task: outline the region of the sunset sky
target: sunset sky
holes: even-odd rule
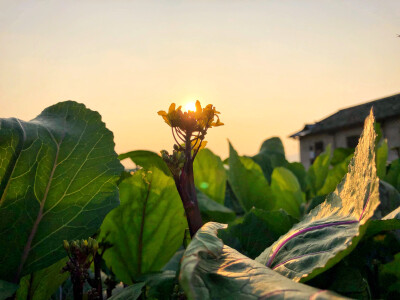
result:
[[[146,149],[158,152],[162,149],[171,150],[173,141],[169,128],[157,114],[158,110],[167,110],[170,103],[184,104],[197,99],[204,105],[212,102],[221,113],[221,120],[226,125],[208,131],[208,148],[225,158],[228,154],[228,138],[241,155],[254,155],[264,139],[274,136],[282,137],[289,160],[297,160],[299,152],[298,142],[289,138],[290,134],[302,129],[305,123],[313,123],[340,109],[400,92],[400,17],[400,1],[289,0],[275,1],[216,0],[190,1],[28,1],[0,0],[0,117],[17,117],[24,120],[31,120],[46,107],[63,100],[75,100],[101,113],[109,129],[114,132],[117,152]]]

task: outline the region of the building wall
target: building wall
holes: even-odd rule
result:
[[[344,129],[341,130],[336,132],[334,135],[335,144],[333,146],[334,150],[336,148],[346,148],[350,147],[347,144],[347,137],[356,136],[360,136],[362,132],[363,127],[361,126],[357,127]]]
[[[383,131],[384,137],[387,139],[388,143],[389,152],[388,157],[388,161],[391,161],[399,158],[398,154],[399,154],[398,150],[400,147],[400,118],[398,118],[394,119],[386,120],[381,126]],[[393,149],[393,148],[397,148],[398,149]]]
[[[315,150],[315,143],[320,141],[323,142],[324,150],[325,150],[328,144],[329,144],[333,145],[334,141],[334,139],[333,135],[323,134],[316,134],[316,135],[301,137],[300,140],[300,158],[301,162],[305,167],[307,170],[311,164],[311,160],[314,158],[312,154]]]
[[[311,164],[312,157],[312,153],[315,149],[315,143],[323,141],[324,151],[329,144],[331,144],[332,149],[349,147],[347,143],[347,138],[353,136],[360,136],[363,128],[361,126],[357,127],[343,129],[331,134],[318,134],[302,137],[300,137],[300,160],[307,170]],[[388,162],[399,158],[400,140],[400,118],[385,120],[381,125],[384,137],[387,139],[389,151],[388,158]]]

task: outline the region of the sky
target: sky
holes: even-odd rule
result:
[[[16,117],[23,120],[31,120],[47,107],[61,101],[75,100],[100,113],[108,128],[114,132],[117,153],[135,150],[171,150],[173,143],[170,129],[156,113],[160,110],[167,110],[171,102],[182,104],[198,100],[204,105],[211,103],[221,112],[221,120],[226,125],[210,129],[207,136],[208,148],[223,158],[228,157],[228,139],[241,155],[255,155],[264,139],[276,136],[282,138],[288,160],[299,160],[299,143],[287,136],[302,129],[304,124],[317,122],[340,109],[395,94],[400,93],[400,24],[400,0],[331,0],[317,0],[247,1],[243,0],[161,1],[83,1],[28,1],[0,0],[0,117]]]

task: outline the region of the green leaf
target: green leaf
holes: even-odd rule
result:
[[[67,101],[55,105],[45,109],[40,115],[30,122],[26,122],[16,119],[0,119],[0,156],[2,160],[0,168],[0,244],[7,247],[0,247],[0,278],[17,281],[20,277],[51,265],[66,255],[62,245],[63,240],[86,238],[94,233],[99,227],[104,217],[110,210],[118,205],[118,191],[116,183],[123,169],[114,150],[113,134],[105,126],[99,114],[86,108],[83,104]]]
[[[373,219],[369,220],[366,227],[367,227],[366,231],[363,237],[363,239],[365,239],[369,238],[378,234],[387,233],[393,231],[400,230],[400,207],[398,207],[398,208],[387,215],[381,219]]]
[[[141,294],[142,292],[143,287],[145,286],[145,282],[140,282],[126,287],[119,292],[107,299],[112,300],[137,300]]]
[[[288,163],[285,167],[289,170],[296,176],[299,183],[301,187],[302,191],[306,191],[307,187],[307,181],[306,179],[307,173],[304,167],[301,163],[297,162],[291,162],[293,163]]]
[[[239,201],[233,191],[229,182],[228,180],[226,183],[226,191],[225,196],[224,205],[235,212],[237,215],[241,215],[245,213],[244,212],[243,208],[239,202]]]
[[[336,266],[313,279],[308,284],[321,289],[334,291],[344,296],[349,297],[352,299],[371,299],[371,294],[369,285],[366,276],[363,276],[363,270],[352,266],[348,266],[342,262],[336,265]]]
[[[50,299],[50,298],[58,288],[70,275],[68,272],[61,273],[62,268],[66,265],[68,258],[64,258],[48,267],[23,277],[20,282],[20,286],[17,292],[16,300],[21,300],[30,299],[35,300]]]
[[[200,211],[202,216],[203,222],[214,221],[221,222],[225,222],[227,223],[233,221],[236,217],[235,212],[228,208],[211,199],[206,195],[199,190],[197,190],[197,198]]]
[[[239,157],[237,153],[230,143],[229,145],[230,150],[229,163],[228,180],[233,191],[245,211],[249,211],[253,206],[261,209],[270,210],[274,207],[274,203],[271,198],[270,191],[267,180],[265,178],[259,165],[255,163],[251,158]]]
[[[161,273],[154,273],[142,276],[137,280],[146,282],[146,299],[171,299],[171,298],[175,284],[178,282],[177,277],[177,272],[175,271],[168,270]]]
[[[273,137],[264,141],[260,149],[260,153],[266,152],[278,154],[285,156],[284,146],[283,146],[282,142],[279,137]]]
[[[148,171],[143,169],[135,172],[133,176],[124,180],[119,186],[121,205],[109,213],[102,224],[99,240],[103,238],[114,246],[107,250],[103,257],[107,264],[121,281],[127,284],[132,284],[136,277],[146,273],[159,271],[175,253],[182,243],[187,222],[184,213],[183,207],[173,179],[157,168],[153,167]]]
[[[377,147],[379,143],[383,140],[383,133],[382,131],[381,124],[377,122],[374,123],[374,128],[377,135],[376,141],[375,143],[376,147]]]
[[[298,220],[295,219],[282,210],[276,211],[265,211],[257,208],[253,208],[246,214],[242,223],[230,225],[228,229],[219,231],[219,235],[226,245],[236,249],[241,253],[253,259],[257,256],[274,242],[282,235],[289,231]]]
[[[393,186],[399,191],[400,191],[400,159],[393,161],[390,166],[386,176],[385,177],[385,181],[386,181]]]
[[[376,134],[373,126],[374,120],[372,112],[366,120],[363,133],[355,152],[354,157],[350,164],[349,172],[333,193],[328,196],[326,201],[314,209],[300,222],[295,225],[291,230],[263,252],[256,260],[295,281],[305,281],[330,268],[342,258],[350,253],[357,243],[361,236],[360,229],[373,215],[379,204],[379,181],[376,175],[375,158],[375,150],[374,152]]]
[[[286,159],[283,145],[279,137],[274,137],[264,141],[262,145],[258,154],[252,157],[253,160],[258,164],[259,164],[265,176],[270,183],[271,180],[271,176],[273,169],[280,166],[284,166],[288,163]]]
[[[296,218],[300,218],[300,206],[305,200],[304,194],[302,192],[299,184],[297,179],[292,172],[282,167],[278,167],[273,170],[271,178],[271,192],[272,196],[275,200],[275,210],[282,209],[291,215]]]
[[[367,238],[375,235],[382,232],[396,230],[400,229],[400,205],[399,207],[391,212],[381,219],[376,220],[376,219],[373,220],[369,220],[367,224],[367,229],[365,234],[365,238]]]
[[[331,165],[334,166],[341,163],[350,156],[352,156],[354,153],[355,148],[336,148],[335,150],[334,148],[333,154],[331,160]]]
[[[206,195],[220,204],[224,204],[226,183],[227,177],[226,172],[220,157],[216,155],[206,148],[199,151],[195,159],[193,164],[195,185],[199,189]]]
[[[224,244],[217,236],[217,231],[227,227],[223,224],[215,223],[210,222],[203,226],[197,233],[185,252],[181,265],[180,282],[189,300],[190,299],[271,299],[343,299],[339,296],[331,292],[316,289],[303,284],[297,283],[281,275],[232,249]]]
[[[121,154],[117,157],[121,160],[128,158],[134,163],[137,165],[142,167],[146,169],[150,169],[152,167],[156,167],[163,171],[167,176],[171,176],[171,173],[166,164],[161,157],[161,156],[154,152],[145,150],[134,150],[136,151],[132,151],[125,153]]]
[[[379,276],[380,282],[384,282],[385,291],[384,299],[398,299],[400,296],[400,253],[397,253],[394,260],[382,266],[380,272]]]
[[[380,180],[379,185],[380,204],[375,212],[374,217],[380,219],[382,218],[397,208],[400,207],[400,194],[393,186],[386,182],[382,180]]]
[[[18,285],[16,284],[1,280],[0,281],[0,300],[4,300],[10,297],[15,293],[18,288]]]
[[[322,195],[324,196],[316,196],[314,197],[307,203],[305,213],[307,214],[313,209],[318,206],[325,201],[326,197],[326,195]]]
[[[323,187],[326,178],[328,174],[331,160],[330,158],[331,152],[331,148],[329,144],[325,151],[316,158],[314,162],[309,169],[307,173],[307,177],[312,196],[318,195],[318,191]]]
[[[383,220],[398,219],[400,220],[400,207],[399,207],[384,217]]]
[[[329,170],[326,177],[322,187],[317,191],[317,195],[319,196],[326,195],[334,191],[337,185],[341,182],[343,178],[346,174],[348,170],[348,166],[353,156],[351,155],[350,155],[341,162],[336,164],[333,168],[329,169]]]
[[[180,264],[180,262],[184,252],[184,249],[180,249],[182,250],[178,250],[168,262],[162,269],[164,271],[178,271]]]
[[[388,140],[384,139],[379,144],[376,151],[376,158],[377,174],[380,179],[384,180],[386,176],[386,165],[388,157],[388,146],[387,141]]]

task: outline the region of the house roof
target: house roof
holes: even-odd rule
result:
[[[393,117],[400,116],[400,93],[399,94],[376,100],[359,105],[340,110],[326,118],[314,124],[306,124],[302,130],[290,136],[291,138],[302,137],[319,133],[325,133],[335,131],[339,129],[353,126],[362,125],[365,119],[368,115],[372,107],[374,112],[375,117],[378,122]]]

